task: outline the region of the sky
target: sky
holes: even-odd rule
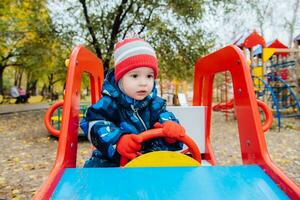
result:
[[[206,31],[212,33],[216,38],[216,47],[214,48],[219,48],[226,45],[226,44],[230,44],[242,35],[247,34],[255,30],[260,33],[260,29],[257,20],[258,16],[255,12],[254,9],[248,6],[244,6],[242,5],[244,1],[238,0],[239,4],[235,7],[235,12],[225,15],[222,8],[218,9],[216,13],[212,15],[213,14],[208,13],[204,16],[203,20],[202,25]],[[259,3],[262,3],[261,8],[265,8],[268,3],[268,8],[262,12],[266,15],[264,22],[264,37],[267,42],[272,41],[277,38],[287,46],[289,42],[289,38],[288,29],[284,25],[286,20],[290,21],[292,19],[293,11],[292,13],[293,6],[297,0],[260,0]],[[297,15],[296,26],[295,28],[294,37],[300,33],[300,7]]]

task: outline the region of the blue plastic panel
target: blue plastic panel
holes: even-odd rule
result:
[[[146,168],[82,168],[66,169],[56,189],[53,194],[52,199],[119,199],[123,200],[146,199],[152,200],[157,199],[161,200],[166,199],[178,199],[182,200],[195,199],[252,199],[273,199],[290,199],[280,189],[264,172],[260,167],[254,165],[250,166],[232,166],[198,167],[180,167]]]

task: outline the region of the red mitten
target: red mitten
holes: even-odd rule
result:
[[[185,136],[185,131],[183,127],[177,123],[172,121],[166,121],[164,124],[156,123],[154,125],[155,128],[163,128],[163,133],[167,138],[164,140],[169,143],[173,143],[179,138]]]
[[[139,156],[138,152],[141,148],[141,141],[139,137],[137,135],[133,134],[124,134],[126,135],[122,135],[117,143],[117,150],[119,153],[121,155],[131,160],[135,158],[138,154]]]

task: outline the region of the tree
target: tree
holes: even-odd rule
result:
[[[299,17],[299,14],[300,0],[295,0],[294,4],[292,6],[292,17],[290,21],[287,17],[284,18],[285,22],[285,25],[284,25],[288,30],[288,43],[289,47],[292,47],[294,34],[295,34],[295,28],[297,20],[297,17]]]
[[[204,54],[211,45],[211,41],[206,41],[204,32],[199,26],[195,26],[201,19],[204,9],[205,1],[191,1],[185,0],[177,1],[169,0],[139,1],[127,0],[113,1],[79,0],[78,4],[70,1],[64,1],[66,9],[51,11],[54,13],[57,27],[65,27],[59,29],[66,34],[77,32],[77,36],[91,47],[92,47],[99,58],[103,60],[105,72],[112,66],[112,55],[114,44],[119,40],[123,38],[135,36],[144,38],[152,43],[159,53],[165,52],[164,56],[160,55],[160,63],[167,65],[171,63],[173,67],[161,71],[164,72],[170,72],[180,74],[181,68],[173,66],[181,66],[181,64],[189,64],[189,72],[192,68],[189,61],[191,56],[195,60],[195,55],[200,56]],[[73,18],[73,23],[63,21],[66,16]],[[54,0],[55,4],[60,3]],[[195,33],[199,33],[196,38]],[[214,1],[216,4],[220,1]],[[77,11],[81,8],[81,12]],[[193,39],[193,43],[189,40]]]
[[[69,53],[69,45],[67,48],[63,48],[63,38],[58,38],[54,28],[46,6],[46,0],[38,1],[5,1],[0,3],[1,19],[0,28],[1,32],[0,39],[0,90],[3,95],[3,72],[8,67],[15,67],[15,77],[18,77],[15,82],[18,85],[20,85],[24,76],[27,82],[26,84],[27,88],[31,93],[35,93],[38,81],[45,75],[42,74],[49,73],[50,69],[54,69],[48,66],[54,65],[63,67],[62,73],[65,74],[64,61],[65,52]],[[56,69],[55,76],[60,76]]]
[[[0,2],[0,37],[0,94],[4,95],[3,94],[3,75],[4,71],[7,67],[14,66],[19,66],[22,64],[17,62],[17,57],[19,56],[19,52],[17,50],[22,44],[24,40],[24,34],[19,32],[17,28],[18,28],[18,26],[14,26],[11,24],[16,24],[17,22],[20,27],[23,24],[19,22],[14,17],[13,12],[16,11],[12,6],[11,2],[7,0],[5,0]],[[16,31],[14,33],[13,31],[16,27]]]
[[[258,23],[259,31],[263,38],[265,35],[265,27],[267,22],[269,22],[266,20],[270,20],[273,11],[272,9],[271,0],[266,1],[256,0],[254,0],[248,1],[249,4],[254,11],[257,23]]]

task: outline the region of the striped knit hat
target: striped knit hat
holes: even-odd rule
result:
[[[154,77],[156,78],[158,74],[158,67],[156,55],[154,50],[150,45],[150,44],[139,38],[132,38],[130,39],[125,39],[117,43],[114,48],[115,76],[115,80],[118,81],[129,71],[139,67],[148,67],[153,69],[154,73]]]

